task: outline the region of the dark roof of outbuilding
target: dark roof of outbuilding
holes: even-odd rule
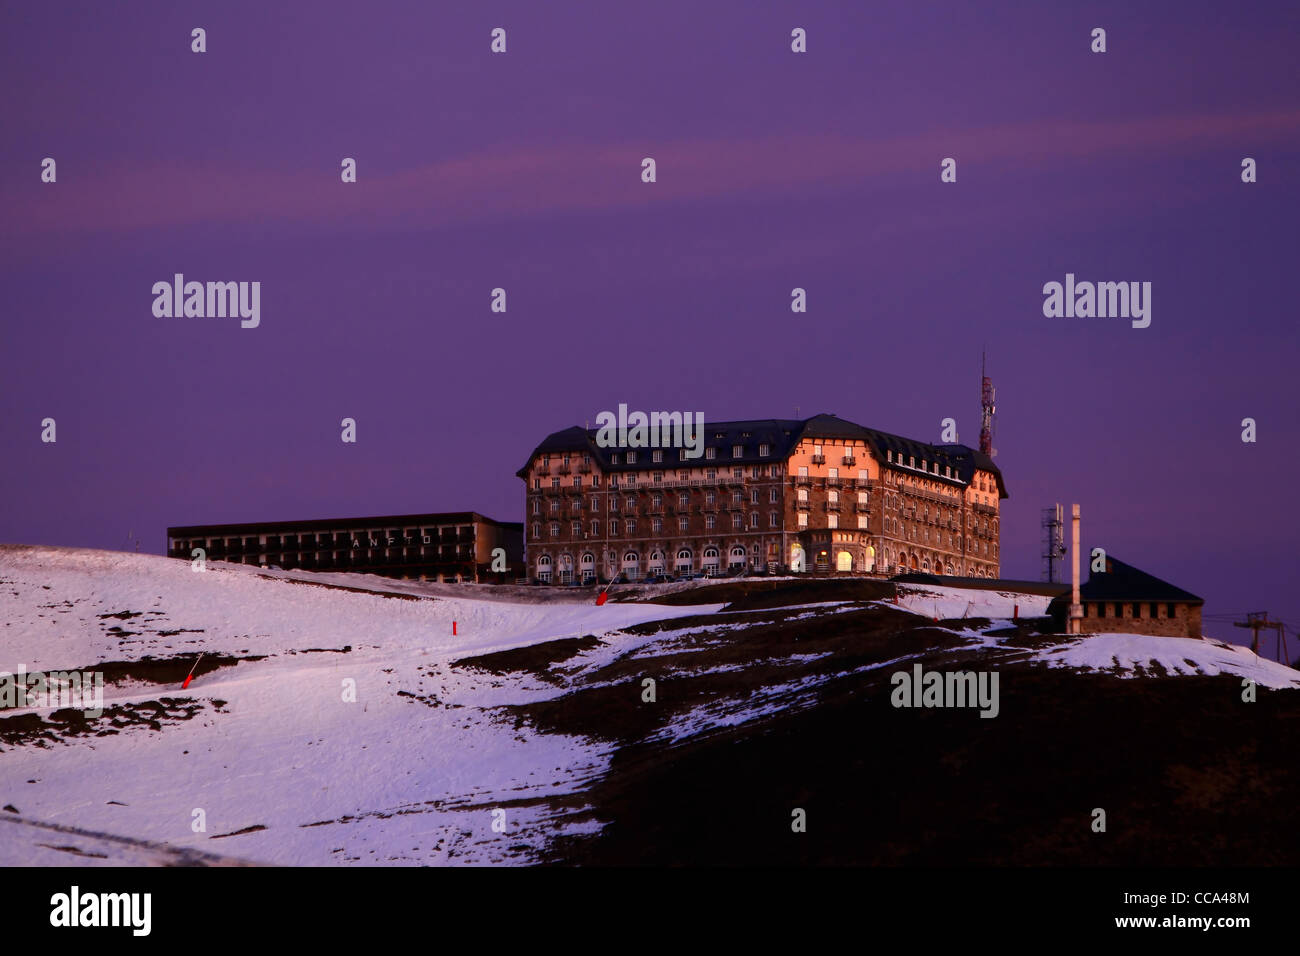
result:
[[[1179,602],[1204,603],[1203,599],[1137,568],[1108,555],[1106,559],[1106,572],[1090,572],[1089,580],[1080,587],[1081,599],[1106,601],[1143,600]]]
[[[830,414],[819,414],[806,419],[766,419],[704,423],[704,447],[728,449],[728,456],[713,460],[725,464],[762,462],[786,458],[800,439],[821,437],[862,440],[870,446],[878,460],[888,466],[886,451],[892,451],[896,456],[910,456],[932,463],[937,461],[952,468],[955,478],[903,466],[896,469],[902,473],[914,472],[930,479],[968,485],[978,467],[995,475],[1000,498],[1008,497],[1000,470],[989,457],[965,445],[955,444],[932,445],[862,426]],[[615,450],[599,447],[595,440],[598,430],[575,426],[549,434],[528,457],[528,461],[515,474],[524,479],[531,463],[540,453],[587,452],[607,471],[642,471],[648,463],[610,465],[607,452]],[[745,454],[740,460],[729,457],[730,447],[738,444],[744,446]],[[758,451],[759,444],[770,444],[771,455],[760,457]],[[674,459],[661,464],[672,468]]]
[[[522,522],[502,522],[473,511],[455,512],[305,520],[173,526],[167,528],[168,537],[230,536],[268,533],[276,531],[295,532],[309,532],[337,529],[383,528],[416,525],[436,526],[441,525],[483,523],[522,530]]]
[[[1088,581],[1080,585],[1080,601],[1140,602],[1145,601],[1203,604],[1203,599],[1111,556],[1106,556],[1106,572],[1091,572]],[[1070,594],[1068,588],[1061,597],[1053,601],[1053,606],[1059,603],[1070,604]]]

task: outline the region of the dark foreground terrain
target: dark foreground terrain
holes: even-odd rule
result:
[[[1300,691],[1258,689],[1256,703],[1243,702],[1241,677],[1148,675],[1132,678],[1051,668],[1030,658],[1035,648],[1062,640],[1037,633],[1046,621],[1022,621],[994,647],[972,646],[971,634],[990,629],[989,621],[934,621],[868,600],[891,600],[889,585],[872,585],[881,592],[805,595],[799,599],[864,601],[830,615],[778,608],[727,617],[745,628],[699,631],[577,677],[563,697],[514,709],[517,718],[549,731],[594,736],[618,745],[610,772],[568,809],[607,823],[600,835],[560,838],[547,861],[556,864],[1213,865],[1292,864],[1300,859],[1300,838],[1290,810],[1300,798]],[[1001,712],[987,720],[974,709],[907,709],[890,706],[890,675],[919,660],[927,670],[998,670]],[[479,668],[525,671],[564,682],[566,661],[582,642],[556,642],[511,655],[490,655],[461,663]],[[705,703],[725,717],[737,704],[765,707],[765,715],[733,727],[722,725],[674,744],[665,728]],[[690,592],[692,602],[735,599],[735,608],[772,608],[787,597],[770,586],[748,593],[732,584]],[[655,703],[628,691],[647,676],[657,679]],[[718,623],[703,617],[672,622],[675,628]],[[792,831],[792,812],[806,813],[806,832]],[[1094,810],[1105,810],[1105,832],[1094,831]]]

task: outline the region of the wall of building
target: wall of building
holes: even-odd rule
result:
[[[1084,616],[1081,629],[1086,633],[1130,633],[1197,638],[1201,637],[1201,605],[1183,602],[1099,602],[1084,600]]]
[[[670,574],[682,569],[697,571],[715,567],[720,574],[739,564],[754,570],[781,559],[782,472],[778,460],[738,464],[716,459],[677,460],[675,449],[662,449],[662,461],[654,461],[653,449],[638,449],[637,471],[605,471],[590,457],[579,451],[538,456],[526,476],[525,527],[529,577],[554,582],[595,578],[607,580],[619,573],[641,578],[658,568]]]
[[[400,578],[434,580],[474,580],[489,570],[493,547],[505,547],[511,576],[522,572],[522,550],[518,529],[477,516],[406,516],[406,521],[357,526],[354,521],[289,523],[271,526],[199,526],[169,529],[168,555],[189,560],[194,548],[204,548],[206,559],[289,569],[352,571]]]
[[[868,443],[860,439],[803,437],[785,457],[765,457],[755,463],[752,447],[741,462],[728,458],[728,448],[708,450],[715,457],[681,461],[675,449],[636,449],[635,472],[627,472],[625,456],[604,469],[596,456],[578,449],[536,455],[525,473],[525,530],[529,577],[556,582],[588,576],[607,579],[620,572],[639,577],[659,568],[670,574],[682,569],[726,571],[738,562],[750,569],[796,567],[801,560],[805,571],[893,574],[905,566],[934,573],[994,577],[1000,573],[998,491],[993,475],[979,471],[969,488],[948,465],[946,481],[931,473],[878,461]]]

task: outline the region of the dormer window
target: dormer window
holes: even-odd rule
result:
[[[732,450],[732,454],[733,458],[739,458],[743,456],[743,445],[733,445]]]

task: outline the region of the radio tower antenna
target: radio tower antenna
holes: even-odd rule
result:
[[[1044,533],[1044,545],[1043,558],[1045,562],[1045,580],[1057,584],[1066,549],[1063,534],[1063,509],[1060,503],[1042,510],[1042,525]]]
[[[982,351],[981,362],[981,404],[982,408],[979,447],[980,452],[990,457],[997,455],[992,444],[994,417],[996,411],[995,400],[995,391],[985,369],[985,357]]]

